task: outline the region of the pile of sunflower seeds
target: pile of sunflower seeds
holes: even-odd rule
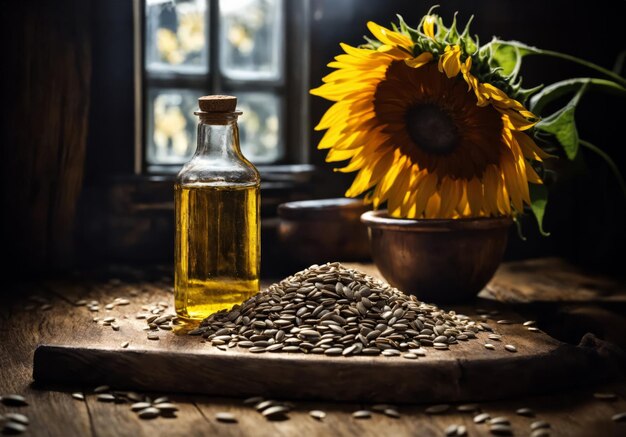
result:
[[[450,345],[476,338],[477,331],[493,330],[485,323],[473,321],[466,316],[444,311],[434,305],[427,304],[357,270],[346,268],[339,263],[329,263],[320,266],[314,265],[269,287],[238,306],[211,315],[189,334],[202,336],[213,345],[223,350],[236,346],[247,349],[253,353],[276,352],[297,352],[338,356],[368,355],[399,356],[409,359],[415,359],[426,354],[424,347],[447,350]]]

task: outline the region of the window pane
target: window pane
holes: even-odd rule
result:
[[[238,98],[238,107],[243,113],[239,120],[241,149],[244,156],[255,163],[269,163],[282,158],[283,152],[280,118],[280,102],[278,97],[272,93],[252,92],[240,92],[236,94]]]
[[[148,106],[149,114],[147,134],[148,140],[147,162],[151,164],[181,164],[187,162],[196,150],[196,134],[197,118],[193,113],[196,109],[198,96],[203,95],[202,91],[185,89],[151,89],[149,93]]]
[[[206,0],[146,0],[145,53],[147,70],[153,72],[204,73],[208,72],[206,23],[207,17]]]
[[[229,78],[242,80],[251,79],[280,79],[281,72],[282,46],[282,0],[220,0],[219,4],[220,12],[220,61],[222,73]]]

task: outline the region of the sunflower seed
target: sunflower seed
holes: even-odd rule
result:
[[[131,405],[131,410],[134,411],[139,411],[143,410],[152,406],[152,404],[147,402],[138,402]]]
[[[97,396],[97,400],[101,402],[114,402],[116,399],[117,398],[113,395],[108,393],[102,393]]]
[[[453,436],[457,436],[458,434],[458,430],[459,426],[455,424],[452,424],[445,428],[444,432],[446,436],[452,437]]]
[[[9,421],[4,424],[3,429],[3,433],[6,434],[20,434],[26,431],[27,427],[23,424],[11,421]]]
[[[549,437],[551,434],[550,430],[545,428],[541,428],[543,429],[537,429],[531,432],[530,437]]]
[[[156,408],[152,407],[148,407],[138,412],[138,416],[142,419],[153,419],[159,416],[160,415],[160,411]]]
[[[281,419],[286,418],[286,414],[289,410],[289,408],[282,405],[275,405],[263,410],[261,414],[270,420],[277,420]]]
[[[598,392],[593,395],[595,399],[607,401],[613,401],[617,399],[617,395],[613,393],[603,392]]]
[[[467,435],[467,430],[466,426],[462,425],[459,425],[457,429],[457,431],[456,435],[461,437]]]
[[[148,333],[147,338],[149,340],[159,340],[160,337],[155,333]]]
[[[25,398],[23,396],[15,394],[8,394],[10,395],[5,395],[1,397],[2,403],[7,406],[25,406],[29,405]]]
[[[169,402],[169,398],[165,396],[163,396],[155,399],[153,403],[155,404],[159,404]]]
[[[490,433],[497,435],[512,435],[512,428],[508,425],[500,424],[496,424],[494,425],[490,425],[489,428]]]
[[[110,390],[110,387],[107,385],[103,385],[99,386],[96,386],[98,387],[94,388],[93,392],[97,394],[106,392]]]
[[[124,341],[126,342],[121,343],[120,347],[122,348],[126,348],[128,347],[130,343],[128,341]]]
[[[7,420],[19,423],[24,425],[28,425],[29,421],[28,417],[22,414],[18,413],[6,413],[4,416],[6,420]]]
[[[540,420],[531,423],[530,427],[533,431],[538,429],[549,428],[551,427],[549,423],[542,420]]]
[[[495,323],[505,325],[511,324],[515,323],[513,321],[504,319],[503,320],[499,320]]]
[[[83,400],[85,399],[83,394],[79,392],[74,392],[76,393],[72,393],[72,398],[76,399],[77,400]]]
[[[170,413],[178,411],[179,409],[175,404],[167,402],[164,402],[154,405],[155,409],[156,407],[160,412]]]
[[[525,322],[524,321],[523,326],[527,327],[536,325],[536,321],[532,320],[530,320]]]
[[[457,411],[462,412],[473,412],[478,410],[479,408],[480,407],[476,404],[463,404],[458,406],[457,407]]]
[[[510,420],[505,417],[499,416],[501,417],[497,417],[490,419],[489,423],[493,425],[510,425]]]
[[[418,357],[418,355],[414,353],[406,353],[401,356],[406,359],[417,359]]]
[[[318,410],[311,410],[310,412],[309,410],[309,415],[315,419],[319,420],[319,421],[323,420],[326,416],[326,414],[324,411]]]
[[[253,405],[258,404],[264,400],[263,397],[259,396],[254,396],[252,397],[247,398],[242,402],[246,405]]]
[[[533,410],[529,408],[521,408],[516,410],[516,414],[523,416],[529,417],[533,417],[535,414]]]
[[[429,407],[425,409],[425,413],[428,414],[440,414],[445,412],[449,410],[450,406],[447,404],[440,404],[438,405],[434,405]]]
[[[271,407],[272,406],[278,405],[280,404],[276,401],[272,400],[265,400],[258,403],[254,406],[255,409],[260,412],[267,408]]]
[[[493,344],[489,343],[485,343],[484,346],[486,349],[495,350],[495,346]]]
[[[359,410],[352,413],[352,417],[356,418],[357,419],[367,419],[371,418],[372,414],[369,410]]]
[[[384,414],[389,417],[396,418],[400,418],[400,414],[396,409],[392,408],[388,408],[384,410]]]
[[[531,332],[540,332],[540,329],[539,329],[535,327],[528,327],[527,330]]]
[[[517,348],[513,345],[507,344],[506,346],[505,344],[505,349],[510,352],[517,352]]]
[[[231,413],[227,412],[219,412],[215,414],[215,419],[220,422],[227,423],[237,423],[238,421],[236,417]]]
[[[617,422],[621,422],[626,421],[626,412],[623,412],[615,414],[610,418],[614,421]]]
[[[478,424],[483,423],[488,420],[490,419],[490,415],[486,413],[482,413],[477,415],[473,418],[474,423]]]

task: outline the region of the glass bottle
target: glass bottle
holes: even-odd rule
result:
[[[236,111],[236,96],[206,96],[199,99],[200,110],[195,113],[199,118],[196,152],[189,162],[185,164],[179,173],[175,185],[176,236],[175,241],[175,307],[178,317],[189,320],[200,320],[215,312],[241,303],[259,291],[260,245],[259,197],[260,179],[258,171],[242,154],[240,150],[237,119],[241,112]]]

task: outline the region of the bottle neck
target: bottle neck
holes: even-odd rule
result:
[[[238,113],[229,113],[227,114],[201,114],[198,126],[197,147],[195,156],[212,157],[217,158],[221,157],[224,158],[233,157],[242,158],[239,142],[239,135],[237,123]]]

